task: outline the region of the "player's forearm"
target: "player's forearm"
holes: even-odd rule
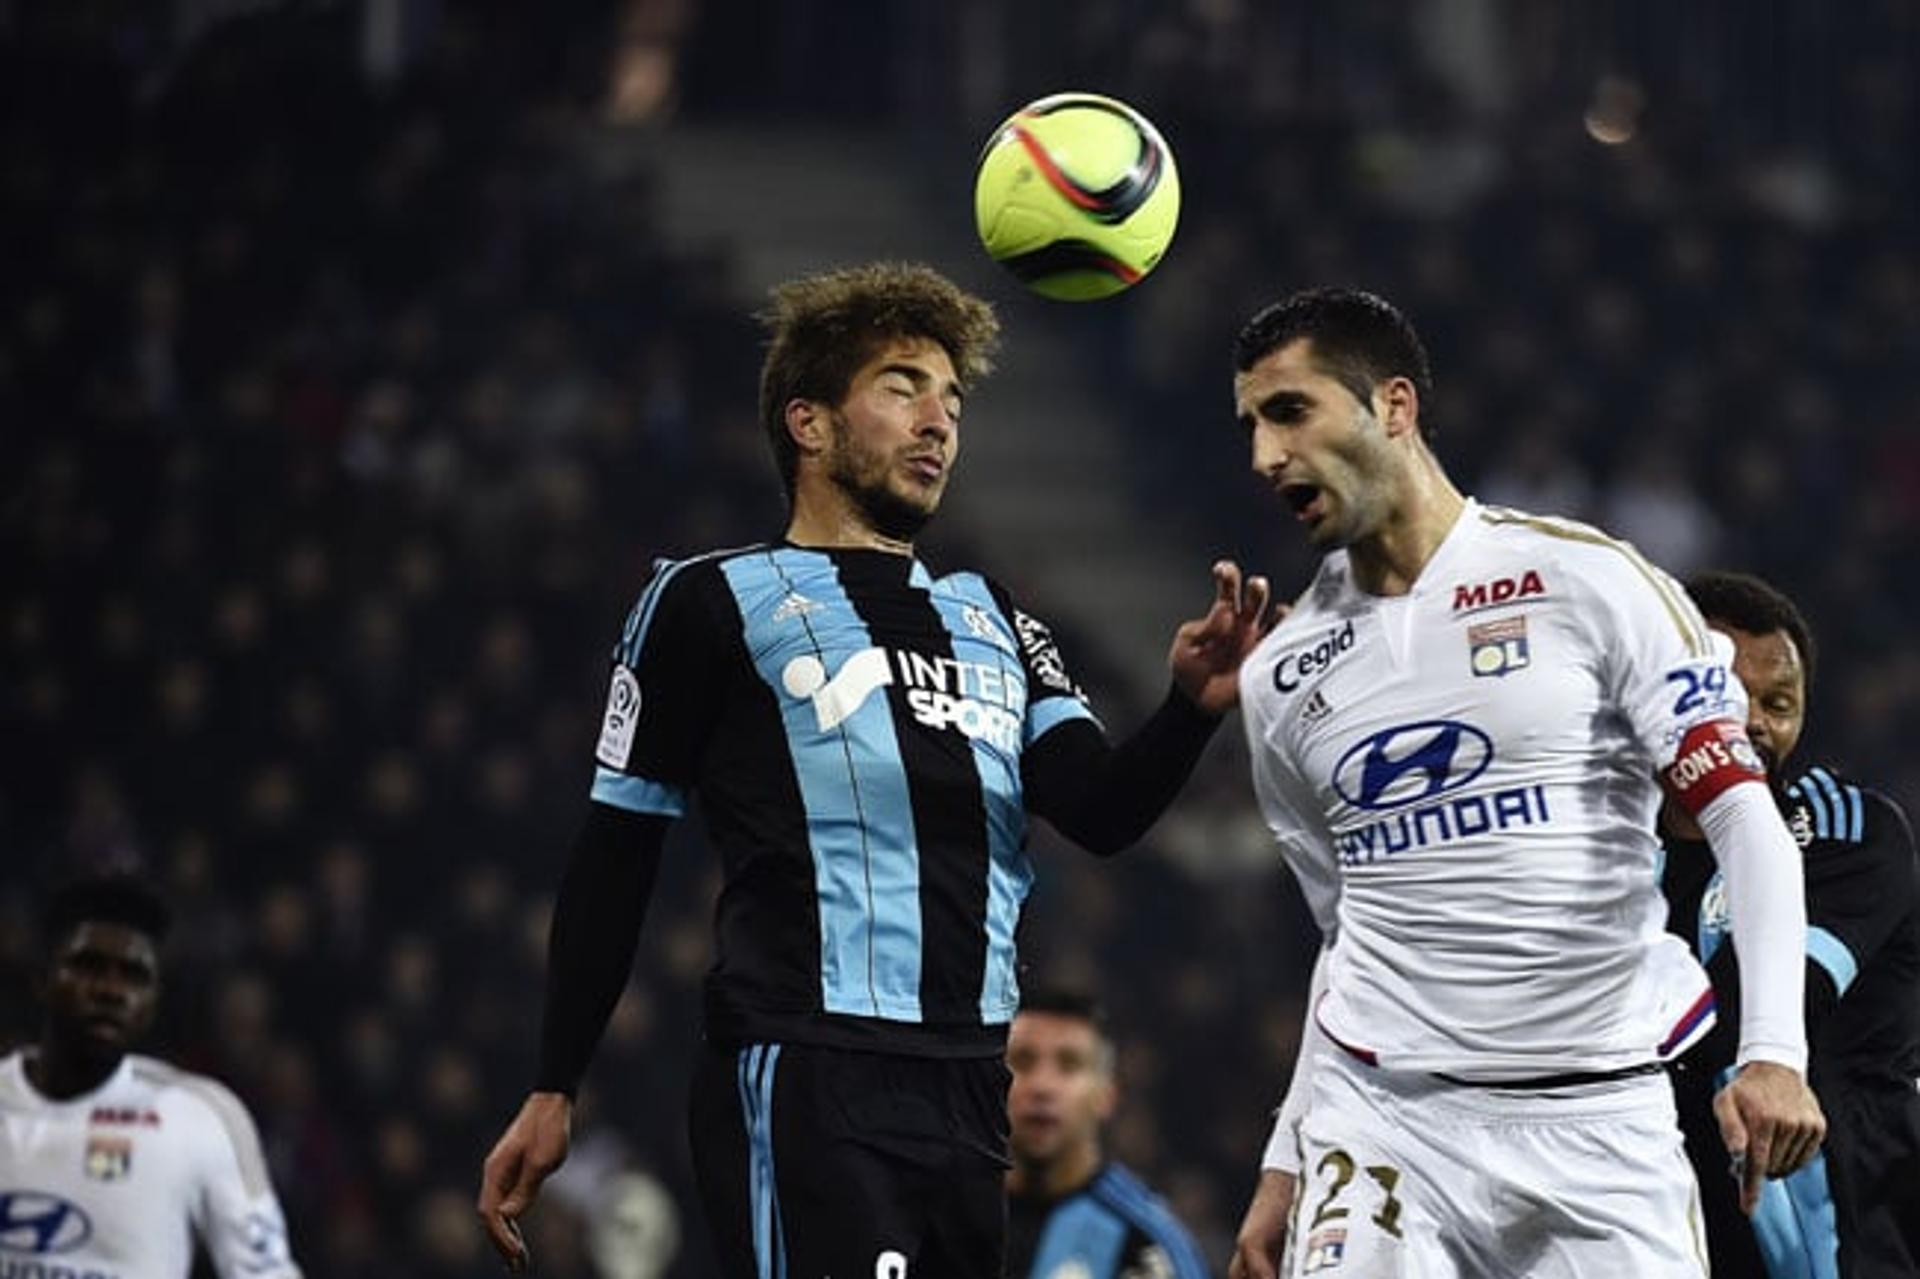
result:
[[[1804,1072],[1808,1060],[1804,1008],[1806,912],[1799,850],[1766,788],[1757,782],[1731,786],[1699,811],[1698,820],[1723,870],[1740,973],[1741,1013],[1739,1064],[1758,1059],[1775,1062]]]
[[[668,819],[593,803],[575,842],[558,896],[549,938],[548,971],[536,1090],[574,1093],[630,974],[641,925],[658,870]]]
[[[1168,807],[1184,785],[1220,721],[1199,709],[1184,693],[1171,688],[1165,701],[1133,735],[1113,746],[1091,724],[1066,725],[1041,740],[1031,757],[1027,783],[1030,805],[1070,839],[1098,855],[1111,855],[1135,843]]]

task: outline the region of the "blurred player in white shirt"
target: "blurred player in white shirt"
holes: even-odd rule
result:
[[[1660,1062],[1696,1039],[1712,1021],[1711,985],[1680,943],[1664,933],[1654,821],[1662,785],[1699,818],[1725,871],[1749,998],[1742,1010],[1740,1072],[1715,1104],[1748,1195],[1809,1159],[1825,1126],[1806,1081],[1800,957],[1805,928],[1797,851],[1767,792],[1724,639],[1712,636],[1677,586],[1629,547],[1585,526],[1480,506],[1455,490],[1427,443],[1420,416],[1431,378],[1418,336],[1387,302],[1352,290],[1299,294],[1253,318],[1236,346],[1236,403],[1256,468],[1328,554],[1311,585],[1241,670],[1256,797],[1325,934],[1295,1094],[1274,1132],[1231,1268],[1236,1279],[1274,1277],[1299,1183],[1292,1276],[1698,1276],[1706,1273],[1694,1187]]]
[[[300,1279],[254,1125],[242,1103],[222,1084],[128,1051],[153,1022],[160,981],[158,949],[168,927],[168,912],[151,890],[132,878],[106,877],[78,883],[58,894],[48,911],[50,952],[44,990],[45,1018],[38,1043],[0,1058],[0,1275],[71,1277],[75,1279],[186,1279],[192,1269],[196,1234],[223,1279]]]

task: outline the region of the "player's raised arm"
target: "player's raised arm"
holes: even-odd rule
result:
[[[1214,597],[1206,614],[1179,625],[1168,656],[1174,683],[1160,707],[1125,741],[1110,745],[1091,714],[1058,710],[1063,693],[1079,699],[1078,690],[1055,673],[1063,669],[1049,635],[1018,610],[1024,641],[1042,637],[1044,643],[1027,645],[1028,682],[1037,693],[1029,706],[1030,731],[1036,735],[1022,762],[1029,809],[1051,821],[1068,838],[1099,855],[1111,855],[1135,843],[1174,800],[1225,713],[1238,703],[1238,675],[1242,661],[1272,625],[1267,580],[1257,576],[1243,581],[1239,565],[1224,560],[1213,566]]]

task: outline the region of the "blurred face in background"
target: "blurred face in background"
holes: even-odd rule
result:
[[[154,945],[148,934],[122,923],[83,922],[71,929],[55,948],[48,971],[45,999],[50,1031],[86,1059],[98,1062],[114,1061],[143,1036],[155,1018],[159,987],[159,964]]]
[[[1709,625],[1731,637],[1735,646],[1733,672],[1745,688],[1749,701],[1747,733],[1770,773],[1774,775],[1796,747],[1804,728],[1806,712],[1806,687],[1803,661],[1791,636],[1784,629],[1755,634],[1709,618]]]
[[[843,493],[873,530],[894,540],[910,540],[937,510],[957,453],[962,393],[949,355],[938,343],[923,337],[890,340],[855,373],[843,402],[829,410],[831,434],[824,461],[826,478]]]
[[[1008,1099],[1012,1151],[1017,1164],[1040,1167],[1074,1155],[1096,1160],[1101,1127],[1112,1115],[1118,1097],[1113,1076],[1112,1050],[1090,1021],[1070,1015],[1034,1011],[1017,1014],[1010,1029],[1006,1059],[1013,1077]]]
[[[1387,429],[1371,404],[1361,402],[1346,385],[1321,369],[1313,357],[1310,339],[1297,339],[1271,351],[1235,379],[1236,415],[1249,434],[1252,467],[1279,495],[1305,527],[1312,544],[1329,549],[1353,545],[1381,529],[1393,509],[1400,464]]]

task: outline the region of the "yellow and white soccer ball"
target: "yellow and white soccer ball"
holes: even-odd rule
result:
[[[1138,282],[1160,262],[1174,234],[1180,206],[1180,187],[1173,155],[1158,131],[1144,116],[1120,101],[1095,94],[1074,92],[1046,96],[1018,110],[995,130],[981,153],[975,188],[976,225],[987,253],[1037,293],[1061,300],[1086,300],[1111,296]]]

